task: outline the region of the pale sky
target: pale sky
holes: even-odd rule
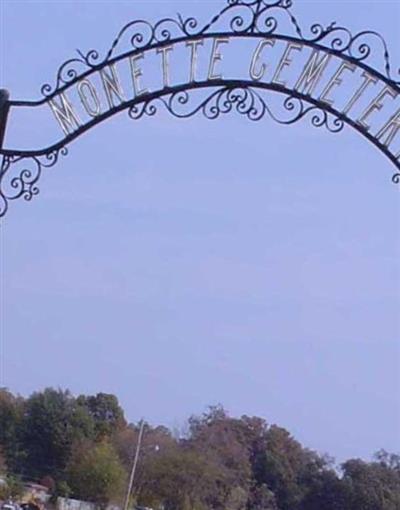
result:
[[[207,405],[221,403],[234,415],[258,415],[291,431],[304,445],[343,460],[350,457],[369,458],[378,448],[400,451],[400,316],[400,194],[390,180],[395,168],[366,140],[348,128],[336,135],[314,127],[306,120],[286,128],[266,118],[255,124],[234,113],[212,122],[198,116],[190,120],[177,120],[163,113],[135,124],[124,112],[88,132],[70,146],[70,154],[42,176],[39,196],[29,203],[14,202],[2,226],[2,385],[24,396],[48,386],[68,388],[74,393],[115,392],[132,422],[144,417],[153,423],[179,427],[190,414],[203,412]],[[153,20],[179,12],[206,20],[224,5],[224,1],[33,1],[1,0],[1,87],[9,89],[13,99],[38,99],[42,83],[53,81],[60,63],[74,56],[76,49],[106,52],[121,27],[135,17]],[[296,1],[292,9],[303,26],[336,21],[356,32],[367,28],[385,34],[395,67],[400,67],[400,3],[393,1]],[[57,126],[13,125],[15,135],[23,141],[30,131],[50,130]]]

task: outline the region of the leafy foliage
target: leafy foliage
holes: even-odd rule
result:
[[[101,442],[93,447],[87,448],[84,452],[80,451],[75,453],[70,462],[67,468],[67,473],[69,484],[75,496],[79,499],[91,501],[97,504],[101,507],[106,507],[109,502],[121,497],[125,483],[125,472],[119,459],[113,447],[108,442]]]
[[[114,395],[100,393],[95,396],[79,396],[76,403],[83,408],[90,415],[93,420],[95,432],[98,438],[109,437],[113,432],[126,426],[123,410],[119,405],[118,400]]]
[[[18,477],[12,476],[7,476],[4,483],[0,485],[0,500],[6,500],[15,498],[21,496],[23,492],[23,485],[21,481]]]
[[[37,478],[47,475],[58,475],[65,469],[72,451],[73,445],[81,439],[94,437],[94,424],[88,412],[78,404],[75,398],[67,391],[47,389],[40,393],[35,393],[25,402],[24,411],[24,418],[21,433],[24,443],[27,447],[24,471]]]
[[[336,470],[331,460],[305,448],[284,429],[256,417],[233,418],[220,406],[214,406],[201,416],[191,416],[185,434],[178,437],[165,427],[146,424],[131,500],[139,505],[170,510],[400,510],[400,456],[381,451],[377,453],[372,462],[352,458]],[[0,389],[0,467],[3,472],[8,470],[8,484],[2,486],[3,495],[18,494],[20,487],[18,474],[46,484],[54,496],[72,497],[93,502],[104,508],[110,501],[121,505],[139,434],[139,425],[128,424],[116,397],[102,393],[75,398],[69,392],[50,388],[24,399]]]

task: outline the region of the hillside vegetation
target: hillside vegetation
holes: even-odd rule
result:
[[[132,503],[169,510],[400,510],[400,457],[383,451],[376,454],[372,462],[355,459],[348,460],[338,470],[330,459],[304,447],[283,428],[256,417],[233,418],[221,407],[211,407],[204,415],[190,417],[182,434],[175,434],[166,428],[146,425],[140,457],[132,494]],[[50,388],[24,399],[5,390],[0,390],[0,471],[7,473],[9,495],[18,491],[19,480],[32,480],[47,485],[55,496],[67,496],[93,502],[104,508],[110,502],[122,505],[139,431],[139,424],[128,424],[116,396],[105,394],[74,397],[70,392]]]

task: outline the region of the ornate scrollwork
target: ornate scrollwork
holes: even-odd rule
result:
[[[166,18],[152,24],[144,20],[137,20],[129,23],[122,28],[113,42],[110,49],[102,59],[96,50],[90,50],[86,54],[78,50],[79,57],[70,59],[60,66],[53,86],[47,83],[42,86],[41,91],[46,98],[55,95],[60,89],[77,81],[84,72],[93,71],[102,67],[112,60],[124,41],[128,39],[128,43],[121,48],[120,54],[127,51],[138,50],[146,50],[160,43],[171,41],[184,37],[203,36],[207,34],[229,32],[237,35],[250,33],[261,36],[272,35],[279,32],[288,36],[294,36],[308,44],[324,48],[339,56],[345,56],[353,61],[366,63],[373,55],[374,40],[381,48],[383,58],[382,73],[395,84],[400,84],[400,68],[397,72],[397,77],[393,76],[387,44],[382,36],[374,31],[364,31],[354,34],[345,27],[339,26],[334,22],[325,27],[320,24],[313,24],[310,28],[310,35],[306,36],[298,21],[291,11],[293,0],[227,0],[227,5],[203,26],[197,19],[190,17],[185,19],[179,15],[175,18]]]
[[[278,114],[276,105],[271,96],[271,91],[263,93],[252,87],[225,86],[215,89],[205,99],[201,93],[199,98],[195,99],[193,91],[190,95],[187,91],[180,91],[171,93],[165,97],[157,97],[132,106],[128,113],[131,119],[138,120],[145,116],[154,116],[158,111],[158,106],[163,106],[172,115],[178,118],[189,118],[194,116],[198,113],[202,113],[207,119],[214,120],[227,113],[236,112],[253,121],[258,121],[268,114],[272,119],[278,123],[286,125],[292,124],[308,116],[311,120],[311,124],[316,127],[326,127],[331,133],[337,133],[343,129],[345,124],[343,120],[337,117],[318,106],[309,105],[304,99],[295,97],[289,94],[282,94],[282,99],[279,105],[281,112]]]
[[[11,155],[3,157],[0,173],[0,217],[6,213],[9,201],[15,200],[22,197],[29,202],[35,196],[39,194],[39,189],[37,185],[42,173],[42,169],[52,167],[58,162],[60,154],[64,156],[68,153],[66,146],[41,156],[33,156],[27,157]]]

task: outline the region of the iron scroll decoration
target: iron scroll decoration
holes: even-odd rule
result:
[[[44,84],[41,89],[42,98],[36,101],[23,101],[9,100],[4,90],[0,97],[0,153],[2,160],[0,171],[0,217],[5,215],[10,201],[20,198],[30,200],[39,193],[38,183],[43,170],[53,166],[68,153],[67,145],[95,125],[123,110],[127,110],[131,119],[138,120],[145,116],[154,116],[162,106],[175,117],[188,118],[200,113],[209,119],[219,118],[222,114],[234,111],[256,122],[266,116],[282,124],[292,124],[307,117],[315,127],[324,127],[334,133],[340,132],[346,124],[355,129],[379,149],[394,165],[396,170],[392,178],[393,183],[400,184],[400,148],[395,151],[390,147],[394,137],[400,130],[400,109],[390,118],[377,134],[373,135],[365,122],[356,122],[347,111],[337,109],[331,101],[313,97],[306,86],[290,89],[280,80],[263,81],[254,75],[247,79],[225,79],[220,75],[210,76],[205,79],[171,86],[166,75],[165,59],[172,44],[184,44],[192,50],[192,65],[198,46],[209,40],[214,43],[212,64],[222,59],[217,43],[228,39],[257,39],[259,43],[251,64],[260,64],[261,49],[280,41],[295,49],[297,45],[309,48],[316,60],[314,71],[323,68],[318,66],[318,54],[340,59],[343,69],[356,69],[364,72],[365,84],[382,82],[385,94],[395,98],[400,95],[400,69],[393,72],[386,43],[381,35],[373,31],[363,31],[354,35],[346,28],[333,23],[326,27],[314,23],[305,35],[291,10],[293,0],[226,0],[226,5],[207,24],[202,25],[193,17],[184,19],[180,16],[163,19],[154,24],[141,20],[132,21],[122,28],[106,55],[102,58],[95,49],[71,59],[60,65],[54,84]],[[7,118],[10,111],[17,108],[36,108],[48,104],[63,130],[64,137],[46,148],[26,150],[7,149],[3,144]],[[127,59],[135,63],[150,49],[163,55],[164,87],[154,92],[137,93],[129,99],[118,101],[118,79],[114,73],[116,64]],[[80,123],[66,95],[73,87],[85,87],[96,99],[89,80],[95,73],[101,73],[109,105],[109,109],[101,110],[96,103],[85,103],[91,118],[85,123]],[[377,42],[382,69],[376,69],[371,63],[374,52]],[[269,99],[271,92],[279,96],[280,112],[274,110]],[[369,113],[382,107],[382,92],[372,105]],[[302,84],[312,85],[312,68]],[[206,96],[192,98],[198,89],[208,92]],[[141,71],[133,67],[132,72],[137,81],[141,76]],[[336,82],[330,81],[332,87],[340,83],[340,75],[336,74]],[[129,39],[128,48],[120,49],[123,41]],[[281,59],[282,69],[290,61],[288,56],[286,62]],[[280,30],[283,24],[287,27],[285,31]]]

